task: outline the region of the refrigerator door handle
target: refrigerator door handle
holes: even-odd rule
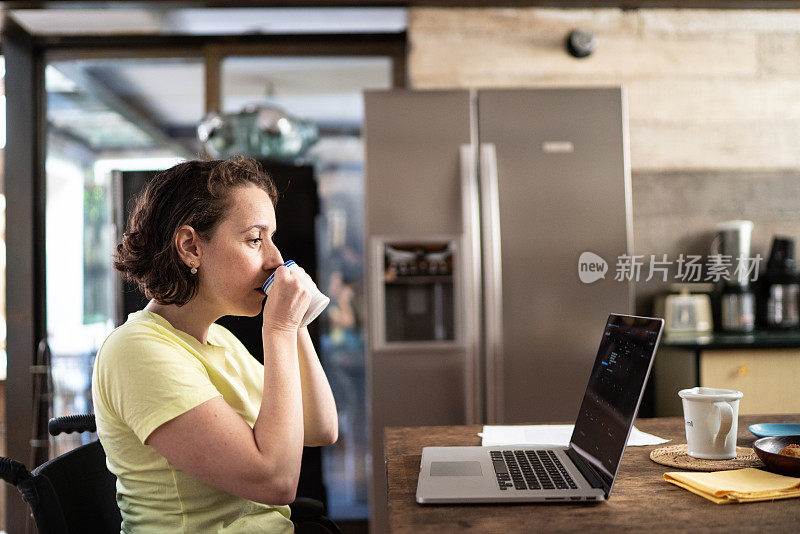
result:
[[[460,161],[462,213],[463,289],[464,309],[463,322],[463,339],[466,350],[465,359],[465,400],[467,424],[478,424],[484,422],[483,401],[481,350],[481,246],[480,223],[480,198],[477,171],[477,151],[473,144],[465,144],[460,146]]]
[[[503,326],[501,244],[499,200],[499,183],[496,147],[491,143],[480,143],[479,171],[482,223],[483,265],[483,312],[485,330],[483,350],[485,361],[486,399],[487,421],[490,425],[503,422]]]

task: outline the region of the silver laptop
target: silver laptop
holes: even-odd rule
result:
[[[526,446],[455,447],[427,447],[423,449],[416,496],[417,502],[422,504],[455,503],[597,501],[608,500],[659,342],[663,325],[663,319],[611,314],[608,320],[568,447]]]

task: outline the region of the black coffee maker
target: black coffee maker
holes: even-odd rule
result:
[[[795,244],[793,238],[774,236],[772,244],[770,254],[766,268],[759,280],[758,287],[758,298],[757,315],[759,327],[778,330],[794,329],[800,327],[800,314],[798,308],[800,304],[800,277],[795,268]]]

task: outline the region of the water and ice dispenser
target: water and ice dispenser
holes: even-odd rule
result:
[[[455,240],[428,242],[404,241],[382,241],[378,248],[381,257],[378,264],[383,266],[380,281],[383,300],[380,308],[383,316],[382,327],[383,343],[389,344],[407,342],[452,342],[456,340],[455,323]]]

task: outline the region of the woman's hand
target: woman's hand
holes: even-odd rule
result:
[[[277,332],[296,333],[311,302],[311,293],[298,275],[285,266],[281,266],[275,271],[272,287],[266,301],[264,308],[262,328]]]

